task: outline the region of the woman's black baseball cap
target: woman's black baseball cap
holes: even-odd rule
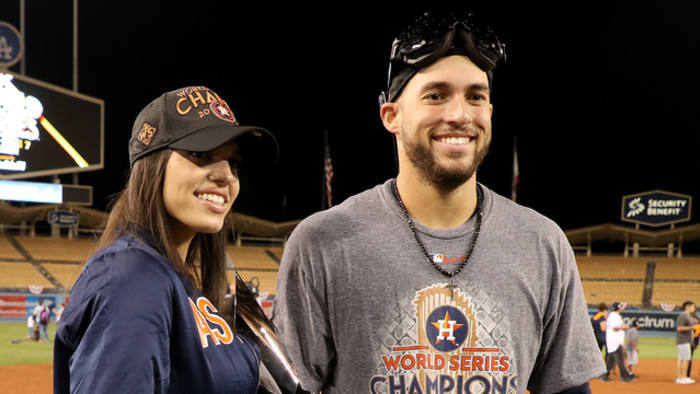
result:
[[[190,86],[165,93],[148,104],[139,114],[134,123],[129,144],[129,158],[131,167],[138,159],[163,148],[178,149],[197,152],[203,152],[215,149],[235,137],[240,145],[244,162],[273,163],[277,160],[279,151],[277,142],[273,134],[264,128],[240,125],[231,109],[221,97],[209,88],[202,86]]]

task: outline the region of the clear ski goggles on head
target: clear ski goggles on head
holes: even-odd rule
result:
[[[379,100],[381,105],[386,102],[393,102],[406,84],[417,71],[452,52],[466,54],[479,68],[487,73],[491,80],[491,73],[500,59],[505,59],[505,44],[501,43],[490,28],[478,25],[472,13],[435,15],[430,13],[425,13],[394,39],[391,51],[387,87],[387,91],[381,94]]]

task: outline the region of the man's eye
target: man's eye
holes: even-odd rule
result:
[[[470,100],[477,101],[488,101],[488,97],[485,94],[479,93],[475,94],[473,94],[470,96]]]
[[[434,101],[443,99],[443,95],[439,93],[432,93],[425,97],[429,100],[433,100]]]

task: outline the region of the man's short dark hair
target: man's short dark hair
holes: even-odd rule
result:
[[[689,301],[685,301],[682,305],[682,309],[684,310],[690,305],[695,305],[695,303],[691,301],[687,300]]]
[[[608,307],[606,303],[603,302],[598,305],[598,309],[599,311],[603,311],[608,310]]]

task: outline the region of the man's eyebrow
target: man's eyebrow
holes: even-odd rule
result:
[[[430,82],[421,87],[421,93],[431,90],[447,90],[451,89],[453,85],[445,81],[437,81],[433,82]],[[484,91],[488,92],[490,90],[488,84],[484,83],[475,83],[468,86],[466,90],[469,91]]]

